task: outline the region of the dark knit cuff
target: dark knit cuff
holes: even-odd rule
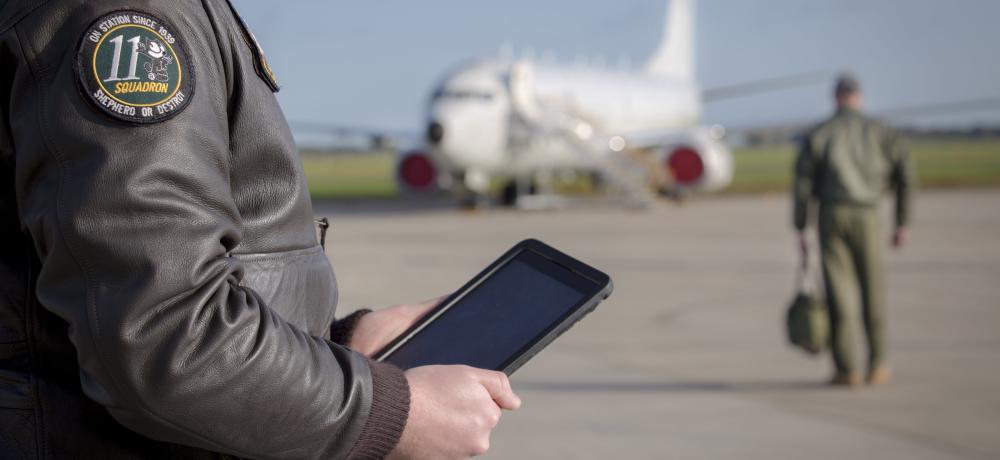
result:
[[[345,346],[349,345],[353,334],[361,318],[365,315],[373,311],[370,309],[361,309],[339,320],[334,321],[330,327],[330,340],[335,343]]]
[[[399,368],[391,364],[379,363],[372,361],[370,365],[373,391],[372,402],[368,418],[354,447],[348,457],[353,460],[379,460],[385,458],[395,447],[405,427],[410,407],[410,389],[405,376]]]

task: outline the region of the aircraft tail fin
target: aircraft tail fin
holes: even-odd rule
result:
[[[670,0],[666,12],[663,35],[660,44],[649,60],[646,65],[646,71],[652,75],[665,76],[690,81],[694,79],[694,5],[692,0]]]

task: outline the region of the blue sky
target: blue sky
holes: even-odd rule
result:
[[[538,55],[547,50],[568,63],[580,55],[601,56],[611,64],[625,58],[638,67],[654,49],[660,37],[666,4],[664,0],[583,1],[579,0],[506,0],[502,2],[381,0],[362,2],[233,0],[257,36],[284,89],[278,94],[288,120],[418,131],[422,120],[422,108],[431,87],[447,70],[466,59],[496,53],[502,44],[510,44],[519,52],[531,47]],[[872,110],[987,97],[1000,98],[1000,0],[698,0],[696,57],[698,81],[706,88],[818,70],[851,69],[860,77]],[[819,118],[829,111],[828,84],[712,104],[705,109],[705,122],[744,126]],[[925,124],[1000,123],[999,109],[919,120]]]

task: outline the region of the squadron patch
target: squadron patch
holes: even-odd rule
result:
[[[143,12],[124,10],[108,14],[96,20],[86,31],[79,46],[76,69],[83,94],[101,111],[120,120],[136,123],[152,123],[165,120],[181,112],[191,100],[194,90],[194,75],[181,39],[173,28],[164,21]]]

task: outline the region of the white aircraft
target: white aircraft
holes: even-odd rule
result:
[[[723,141],[723,127],[700,125],[703,101],[737,96],[818,81],[817,74],[775,79],[703,91],[694,79],[694,6],[692,0],[669,1],[661,44],[639,71],[557,63],[500,56],[477,60],[450,73],[432,92],[428,106],[426,128],[417,147],[398,151],[395,174],[400,191],[417,193],[444,189],[453,191],[467,205],[480,203],[496,181],[505,181],[501,202],[533,207],[547,197],[553,177],[567,173],[587,173],[607,189],[620,191],[629,203],[644,205],[650,203],[657,193],[677,197],[691,193],[718,191],[729,184],[733,176],[733,157]],[[373,130],[337,128],[334,133],[359,133],[380,140],[396,137]],[[299,129],[329,131],[329,126],[298,122]]]
[[[718,190],[729,184],[733,175],[733,159],[722,139],[721,127],[699,126],[703,95],[694,79],[693,8],[691,0],[673,0],[667,9],[663,40],[641,71],[614,70],[503,57],[483,59],[464,66],[447,76],[432,94],[427,111],[428,119],[424,147],[400,152],[397,163],[397,177],[401,190],[416,192],[445,188],[473,197],[486,195],[494,179],[509,180],[504,199],[510,204],[529,190],[548,183],[552,176],[562,171],[589,172],[641,202],[647,190],[676,194]]]

